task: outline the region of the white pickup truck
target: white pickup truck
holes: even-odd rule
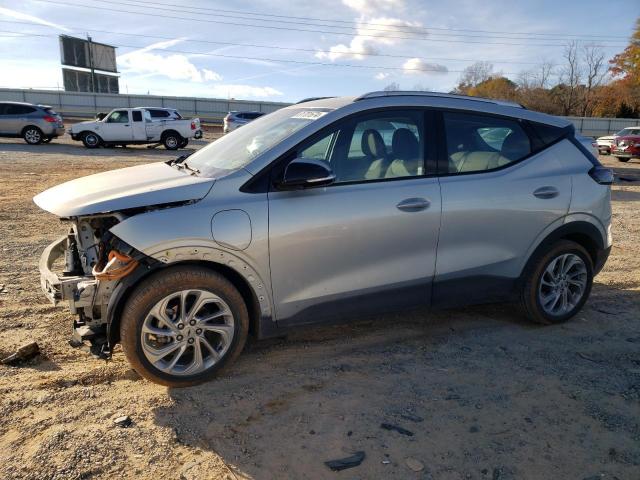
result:
[[[174,150],[186,147],[190,138],[198,138],[202,135],[199,119],[185,120],[169,118],[165,119],[154,118],[148,108],[140,107],[136,108],[122,108],[113,110],[101,120],[83,122],[72,125],[69,132],[73,140],[82,141],[86,148],[97,148],[101,146],[117,145],[162,143],[167,150]]]

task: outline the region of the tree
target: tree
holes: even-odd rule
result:
[[[555,95],[562,106],[562,115],[570,115],[575,112],[579,99],[579,91],[582,75],[582,70],[578,54],[578,43],[572,40],[565,48],[563,56],[566,62],[563,66],[560,73],[560,84],[553,88],[552,93],[555,89]]]
[[[514,82],[505,77],[502,76],[489,78],[472,87],[467,90],[467,94],[471,96],[477,96],[496,99],[515,101],[518,97],[517,86]]]
[[[614,56],[610,63],[610,71],[614,77],[621,77],[632,86],[636,87],[640,86],[640,17],[636,22],[636,27],[630,43],[623,52]]]
[[[454,93],[463,94],[468,94],[469,89],[478,85],[494,76],[493,66],[490,62],[484,61],[479,61],[465,68],[459,80],[458,86],[454,89]]]
[[[582,110],[582,117],[592,114],[591,109],[593,101],[593,96],[594,90],[601,86],[605,79],[607,72],[604,53],[601,48],[593,45],[587,45],[583,47],[583,56],[585,68],[586,83],[584,87],[584,94]]]

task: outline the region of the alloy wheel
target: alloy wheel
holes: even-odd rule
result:
[[[548,264],[540,278],[538,289],[538,299],[543,310],[548,314],[554,316],[562,316],[572,311],[581,302],[586,290],[588,277],[586,264],[581,257],[572,253],[566,253],[556,257]]]
[[[141,346],[146,359],[157,369],[172,375],[182,376],[199,374],[215,365],[227,352],[234,338],[235,328],[234,317],[228,304],[218,296],[206,290],[191,289],[177,292],[168,295],[155,304],[144,320],[141,331]]]

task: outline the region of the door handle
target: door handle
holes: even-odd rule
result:
[[[129,127],[131,125],[129,124],[124,124],[125,127]]]
[[[399,209],[403,211],[412,212],[421,211],[426,209],[430,206],[430,202],[424,198],[409,198],[402,201],[395,206]]]
[[[535,190],[533,193],[534,196],[541,199],[549,199],[557,197],[560,194],[557,188],[550,186],[544,186]]]

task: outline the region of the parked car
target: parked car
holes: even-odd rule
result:
[[[640,135],[640,126],[635,127],[627,127],[614,134],[615,135],[604,136],[597,138],[597,142],[598,148],[600,153],[605,154],[611,154],[611,147],[617,137],[629,135]]]
[[[200,127],[199,119],[185,120],[172,119],[162,120],[154,120],[150,109],[139,107],[138,108],[120,109],[113,110],[101,120],[83,122],[75,124],[70,127],[69,132],[73,140],[80,141],[88,148],[97,148],[101,146],[116,145],[162,143],[168,151],[186,147],[190,138],[194,138]]]
[[[13,137],[17,138],[21,137],[29,144],[33,145],[50,142],[53,138],[64,135],[65,129],[62,117],[49,106],[17,102],[0,102],[0,137]]]
[[[166,163],[160,162],[101,173],[61,184],[34,197],[35,204],[69,222],[69,234],[53,242],[41,255],[40,272],[43,291],[52,302],[68,301],[78,317],[74,322],[75,341],[89,340],[95,353],[107,357],[118,342],[134,369],[147,379],[169,386],[189,386],[209,379],[239,356],[249,333],[259,338],[278,336],[303,325],[420,306],[447,306],[499,301],[517,301],[530,321],[556,324],[572,318],[587,301],[594,276],[602,269],[612,246],[610,188],[614,176],[576,138],[571,122],[499,101],[422,92],[375,92],[356,97],[333,98],[292,105],[267,115],[191,154]],[[51,268],[60,257],[67,259],[63,273]]]
[[[640,158],[640,128],[637,134],[629,134],[617,137],[611,146],[611,155],[615,156],[620,162],[626,162],[633,158]]]
[[[224,117],[223,124],[223,133],[225,134],[230,132],[264,115],[264,112],[247,111],[245,112],[231,111]]]

